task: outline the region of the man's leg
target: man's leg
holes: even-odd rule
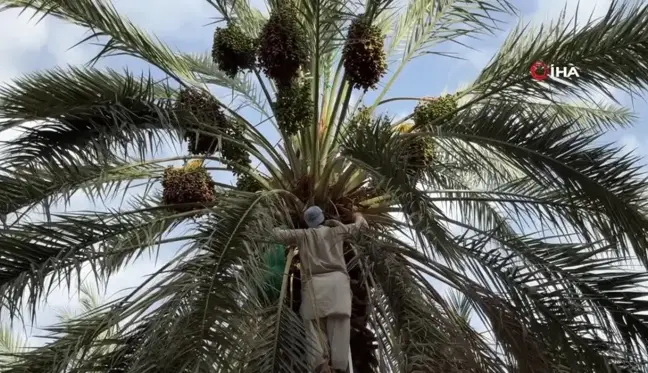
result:
[[[350,344],[350,317],[345,315],[329,315],[326,320],[327,333],[330,346],[330,355],[332,368],[337,371],[346,372],[348,368],[349,362],[348,360]]]
[[[311,369],[314,369],[316,373],[323,368],[328,366],[328,356],[326,347],[326,344],[322,345],[322,339],[325,344],[327,340],[326,331],[326,326],[323,319],[319,321],[315,320],[305,320],[306,335],[309,348],[307,350]],[[318,324],[319,322],[319,331],[317,323]]]

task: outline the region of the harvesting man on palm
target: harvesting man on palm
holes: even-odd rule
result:
[[[352,307],[352,296],[347,265],[344,258],[344,242],[351,235],[358,232],[366,222],[360,213],[354,213],[354,224],[344,225],[334,220],[330,221],[333,227],[326,226],[324,212],[317,206],[311,206],[303,213],[308,229],[276,229],[273,233],[272,239],[287,245],[294,245],[299,249],[301,264],[302,301],[300,315],[304,320],[307,333],[311,345],[308,351],[312,360],[311,367],[317,372],[323,372],[329,367],[329,363],[336,372],[345,372],[348,367],[350,328],[350,319]]]
[[[128,294],[79,318],[54,327],[48,344],[19,354],[0,373],[165,372],[173,373],[260,372],[308,372],[328,357],[336,369],[346,366],[355,373],[388,372],[562,373],[643,372],[646,362],[648,304],[639,290],[648,275],[628,263],[633,260],[648,268],[648,224],[646,198],[648,187],[637,159],[598,139],[607,131],[633,124],[633,114],[618,105],[586,105],[595,89],[642,93],[648,83],[648,8],[636,1],[614,2],[607,16],[577,28],[563,20],[541,29],[515,28],[497,55],[465,90],[433,97],[389,97],[390,89],[412,58],[445,58],[438,48],[495,30],[499,19],[516,11],[507,0],[408,0],[405,5],[391,0],[369,0],[363,3],[334,0],[270,0],[268,17],[244,0],[207,0],[220,16],[211,52],[195,55],[173,50],[123,17],[105,0],[0,0],[0,9],[28,9],[87,28],[104,46],[94,62],[119,53],[136,57],[156,68],[156,77],[86,66],[55,69],[22,77],[0,88],[0,132],[31,123],[23,133],[0,148],[0,213],[8,219],[0,234],[0,311],[19,317],[24,301],[34,309],[54,279],[71,279],[85,266],[106,279],[140,255],[174,243],[184,245],[175,257]],[[354,225],[354,209],[368,221],[361,238],[336,241],[333,275],[320,276],[316,282],[336,295],[352,293],[327,314],[315,290],[314,243],[304,238],[277,245],[276,228],[310,230],[302,212],[318,205],[325,220]],[[39,218],[34,209],[44,210],[80,191],[99,201],[125,192],[128,202],[96,212],[74,211]],[[578,79],[533,81],[528,68],[535,61],[580,68]],[[168,143],[185,142],[189,153],[169,158],[156,157],[155,148]],[[397,120],[387,114],[390,103],[409,101],[417,104],[405,118]],[[336,343],[330,342],[348,329],[350,362]],[[214,177],[215,172],[234,174],[236,186]],[[338,229],[334,226],[316,229],[318,235]]]

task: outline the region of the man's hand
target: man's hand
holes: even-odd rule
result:
[[[366,220],[363,215],[359,212],[354,212],[353,215],[354,222],[357,224],[360,223],[361,226],[365,228],[368,227],[367,221]]]

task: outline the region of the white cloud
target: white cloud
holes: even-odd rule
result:
[[[32,52],[38,52],[45,44],[48,38],[48,33],[47,26],[42,23],[38,25],[30,24],[28,13],[18,17],[19,10],[12,10],[4,13],[0,13],[0,35],[2,35],[2,42],[0,42],[0,81],[5,81],[14,77],[21,71],[21,65],[20,61],[25,59],[25,54]]]
[[[548,23],[557,20],[564,10],[566,20],[573,20],[579,28],[583,27],[591,20],[593,21],[599,19],[605,15],[609,9],[612,2],[611,0],[580,0],[544,0],[538,2],[538,10],[532,15],[530,21],[536,24],[541,23]]]
[[[46,23],[37,23],[36,20],[31,18],[33,12],[26,12],[20,16],[20,10],[13,9],[2,13],[2,23],[0,23],[0,31],[3,36],[3,41],[0,45],[0,49],[3,53],[2,57],[2,61],[6,61],[7,58],[15,58],[16,56],[9,56],[5,55],[7,52],[18,51],[22,52],[37,51],[44,45],[48,38],[48,29]]]
[[[631,133],[627,133],[620,138],[617,142],[619,146],[623,147],[623,152],[631,152],[635,155],[640,156],[644,159],[641,160],[642,164],[646,164],[645,158],[648,154],[648,143],[645,136],[638,136]]]
[[[180,2],[173,0],[143,1],[121,0],[113,0],[116,9],[122,14],[126,15],[132,22],[148,31],[152,32],[162,37],[173,37],[177,39],[195,40],[197,36],[194,32],[202,29],[205,34],[211,37],[208,27],[202,27],[214,21],[217,16],[216,9],[206,1],[188,1]]]
[[[620,145],[624,147],[627,151],[633,151],[637,150],[640,146],[640,142],[636,135],[624,135],[620,140]]]
[[[57,20],[48,18],[43,20],[30,11],[21,12],[17,9],[13,9],[0,13],[0,35],[2,35],[0,45],[0,82],[5,82],[14,78],[23,73],[39,69],[63,64],[84,62],[87,57],[83,52],[89,50],[89,46],[81,47],[69,50],[83,36],[83,29],[77,26],[66,24]]]

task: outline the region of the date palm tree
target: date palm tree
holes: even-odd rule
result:
[[[82,65],[28,74],[0,88],[0,131],[24,127],[23,133],[3,146],[0,161],[0,212],[6,219],[0,235],[0,308],[15,317],[24,301],[34,307],[53,279],[71,279],[84,267],[105,279],[144,253],[180,244],[179,253],[130,293],[64,325],[47,345],[24,353],[0,370],[7,373],[120,372],[307,372],[304,328],[298,312],[300,297],[299,248],[277,246],[267,235],[275,226],[304,227],[300,217],[306,205],[318,204],[329,218],[349,223],[352,210],[362,211],[370,228],[346,244],[353,295],[351,350],[353,372],[641,372],[646,362],[648,304],[640,290],[648,264],[647,185],[637,158],[599,140],[606,131],[633,124],[633,114],[618,104],[592,104],[594,91],[640,93],[648,83],[648,7],[636,2],[614,2],[606,16],[576,28],[565,18],[541,28],[515,27],[497,55],[465,90],[435,97],[388,97],[390,88],[413,58],[446,58],[438,49],[495,31],[499,19],[517,11],[505,0],[369,0],[362,2],[331,0],[270,0],[268,16],[243,0],[208,0],[220,16],[212,50],[198,56],[173,50],[120,15],[107,0],[0,0],[0,9],[28,9],[87,28],[87,42],[99,40],[103,47],[92,63],[113,55],[129,55],[145,61],[163,77]],[[106,211],[74,211],[25,220],[35,210],[44,211],[78,191],[98,200],[124,192],[127,202]],[[534,80],[529,76],[529,65],[538,60],[579,69],[578,78]],[[402,120],[389,116],[386,108],[394,101],[414,101],[416,108]],[[157,150],[162,144],[186,142],[188,154],[162,158]],[[215,177],[227,173],[236,177],[236,186]],[[100,336],[118,325],[119,331],[107,339]],[[471,317],[489,329],[485,335]]]

